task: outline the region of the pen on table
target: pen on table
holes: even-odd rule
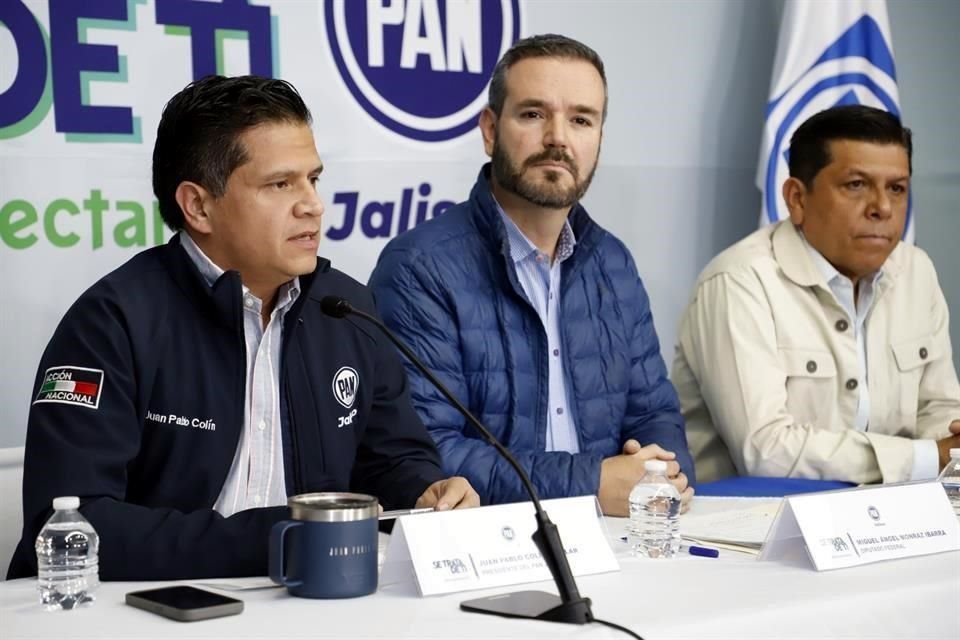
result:
[[[685,543],[681,547],[686,549],[690,555],[713,558],[719,557],[719,551],[712,548],[694,545],[689,545]],[[621,536],[620,540],[625,543],[629,542],[627,536]]]
[[[694,545],[684,545],[690,555],[713,558],[717,558],[719,555],[719,551],[712,548]]]
[[[424,507],[426,508],[402,509],[385,511],[379,515],[379,520],[385,520],[394,519],[402,516],[433,512],[435,508],[431,507]]]

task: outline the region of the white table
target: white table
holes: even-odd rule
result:
[[[621,572],[579,578],[580,593],[593,599],[595,616],[629,627],[648,640],[729,638],[738,640],[863,638],[872,640],[901,638],[915,640],[960,638],[960,552],[881,563],[819,574],[802,558],[788,562],[758,562],[751,556],[724,551],[718,560],[685,555],[668,561],[633,558],[622,544],[617,549]],[[532,588],[555,591],[550,583],[427,598],[418,597],[412,587],[384,586],[373,596],[350,600],[324,601],[293,598],[278,588],[229,594],[245,601],[242,615],[192,623],[177,623],[123,604],[125,592],[169,583],[103,583],[94,607],[68,612],[45,612],[38,605],[34,579],[0,583],[0,640],[43,639],[223,638],[232,640],[272,638],[408,638],[431,639],[627,638],[623,633],[596,624],[581,627],[542,622],[514,620],[461,612],[457,605],[463,600],[499,592]],[[625,520],[607,519],[613,540],[623,531]],[[703,500],[695,509],[716,508],[718,504]]]

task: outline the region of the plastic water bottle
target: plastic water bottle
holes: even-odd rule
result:
[[[635,554],[651,558],[670,558],[676,555],[680,547],[679,524],[679,514],[681,506],[681,498],[679,492],[666,478],[667,462],[660,460],[650,460],[645,462],[645,474],[632,490],[629,497],[630,524],[628,537]]]
[[[53,500],[54,513],[41,530],[35,543],[38,565],[38,587],[42,604],[47,610],[72,609],[78,606],[92,603],[95,598],[93,594],[99,585],[98,564],[99,537],[90,523],[78,511],[79,497],[58,497]]]
[[[960,518],[960,448],[953,448],[949,450],[950,456],[950,460],[939,476],[937,481],[941,482],[946,492],[954,511],[958,518]]]

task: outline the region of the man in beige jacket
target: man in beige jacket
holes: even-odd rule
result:
[[[932,262],[921,249],[899,242],[905,223],[911,171],[912,137],[895,116],[870,107],[848,106],[821,111],[798,128],[790,142],[789,177],[781,188],[791,219],[757,231],[717,256],[700,275],[690,304],[683,317],[672,379],[677,389],[699,480],[709,481],[736,474],[872,482],[894,482],[935,477],[948,460],[950,447],[960,447],[960,386],[952,360],[947,306]]]

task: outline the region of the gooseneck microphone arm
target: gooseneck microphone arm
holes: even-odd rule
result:
[[[504,605],[502,596],[498,596],[496,604],[492,601],[490,607],[478,606],[474,600],[469,607],[461,605],[465,609],[476,612],[489,613],[511,617],[524,617],[579,624],[584,624],[594,620],[589,599],[581,597],[569,566],[557,528],[543,509],[528,475],[507,448],[502,445],[493,435],[383,322],[374,316],[354,308],[345,298],[334,296],[326,296],[319,301],[324,314],[337,318],[353,315],[364,319],[377,327],[501,455],[513,468],[520,478],[535,508],[538,527],[532,537],[549,568],[559,592],[560,602],[543,610],[545,601],[541,598],[531,599],[530,595],[539,592],[519,592],[516,596],[528,596],[526,601],[516,602],[512,607]]]
[[[543,513],[537,494],[528,476],[508,449],[501,444],[488,430],[422,362],[419,358],[386,327],[379,319],[372,315],[354,308],[345,299],[328,296],[321,299],[321,307],[325,314],[335,317],[343,317],[347,315],[358,316],[378,326],[391,341],[406,357],[441,393],[485,438],[510,464],[521,478],[527,492],[531,497],[538,514]],[[328,300],[336,304],[336,313],[330,313],[324,305]]]

